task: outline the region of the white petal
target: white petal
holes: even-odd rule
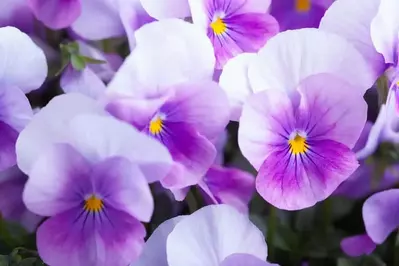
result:
[[[106,115],[106,113],[100,105],[94,100],[83,95],[71,93],[55,97],[33,117],[31,121],[27,126],[20,134],[16,144],[17,162],[19,167],[25,174],[29,174],[32,167],[32,165],[39,156],[41,152],[51,146],[54,142],[64,141],[68,138],[68,134],[67,130],[71,119],[78,115],[88,113],[93,113]]]
[[[374,81],[373,72],[360,53],[355,49],[353,45],[343,38],[335,34],[316,29],[305,29],[286,31],[279,34],[274,37],[259,51],[258,56],[249,67],[248,73],[251,86],[254,92],[271,89],[276,90],[290,91],[295,89],[301,80],[311,75],[325,73],[336,75],[359,88],[363,93],[373,85]]]
[[[177,224],[167,239],[167,255],[169,265],[178,266],[205,266],[218,266],[228,256],[235,253],[243,253],[253,255],[263,260],[267,258],[267,248],[264,237],[259,229],[250,221],[246,215],[240,213],[233,208],[227,205],[210,205],[199,210],[187,217]]]
[[[10,27],[0,28],[0,82],[6,84],[19,87],[23,92],[27,93],[40,87],[46,78],[48,70],[45,56],[43,52],[27,35],[16,28]]]
[[[249,83],[248,76],[248,68],[251,61],[256,58],[256,54],[250,53],[243,53],[229,60],[224,67],[221,75],[219,80],[219,84],[226,93],[229,98],[231,110],[231,115],[230,119],[233,121],[238,121],[241,115],[241,110],[246,98],[253,93]]]
[[[141,0],[141,4],[148,14],[154,18],[159,19],[157,20],[168,18],[184,18],[190,16],[190,11],[188,3],[188,0],[161,0],[163,1],[155,0]]]
[[[174,228],[174,226],[187,216],[179,216],[174,218],[167,220],[157,227],[145,244],[144,248],[138,260],[130,265],[131,266],[168,266],[167,260],[166,249],[166,244],[167,238]]]
[[[371,0],[363,1],[360,5],[358,0],[339,0],[334,2],[330,8],[326,12],[320,24],[320,29],[335,33],[349,40],[358,50],[363,55],[366,60],[374,69],[376,79],[380,76],[385,69],[385,63],[381,54],[377,52],[371,39],[370,31],[371,23],[377,13],[380,2],[380,0]]]
[[[399,18],[398,14],[399,6],[399,1],[395,0],[382,0],[379,7],[378,12],[371,24],[371,37],[375,47],[377,51],[383,54],[386,63],[394,63],[397,59],[394,50],[398,49],[397,44],[399,37]]]
[[[211,42],[205,33],[200,31],[197,26],[179,19],[166,19],[161,21],[150,23],[142,27],[135,32],[136,40],[136,49],[132,52],[136,58],[137,67],[136,68],[138,80],[149,87],[159,87],[168,86],[179,83],[196,80],[211,79],[214,71],[215,59]],[[127,76],[131,73],[125,73]]]

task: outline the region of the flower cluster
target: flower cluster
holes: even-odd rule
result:
[[[0,254],[3,241],[9,250],[16,248],[21,243],[9,243],[3,233],[8,222],[19,223],[35,241],[32,249],[37,259],[49,266],[218,266],[321,265],[352,263],[350,257],[373,258],[396,265],[398,258],[386,259],[375,247],[390,242],[388,237],[399,225],[399,150],[399,0],[50,0],[3,0],[0,4],[0,203]],[[339,226],[358,219],[361,225],[353,230]],[[13,260],[22,261],[22,256],[12,251]],[[338,199],[349,203],[335,206]],[[325,259],[318,265],[313,259]],[[323,246],[323,256],[316,246]]]

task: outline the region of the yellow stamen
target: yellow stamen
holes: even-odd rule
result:
[[[227,26],[223,20],[219,17],[217,17],[216,20],[211,23],[210,26],[211,27],[215,34],[220,35],[226,32],[227,28]]]
[[[295,8],[297,12],[308,12],[311,8],[311,0],[296,0],[296,6]]]
[[[155,135],[160,133],[162,131],[163,127],[163,120],[159,117],[157,117],[151,121],[149,126],[149,130],[151,134]]]
[[[305,153],[308,149],[308,145],[306,142],[306,138],[303,137],[298,134],[296,134],[296,135],[292,140],[291,138],[288,142],[290,146],[290,150],[292,154],[296,155]]]
[[[86,199],[84,207],[86,211],[93,212],[100,212],[103,208],[103,201],[99,198],[94,195],[91,195],[90,197]]]

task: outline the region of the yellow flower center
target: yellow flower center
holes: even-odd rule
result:
[[[93,212],[100,212],[103,208],[103,202],[101,199],[94,195],[91,195],[90,197],[85,200],[85,203],[84,208],[86,211]]]
[[[160,133],[162,131],[163,127],[163,121],[159,116],[151,120],[149,127],[149,130],[151,134],[156,135]]]
[[[226,32],[227,28],[227,26],[225,22],[219,17],[217,17],[210,25],[215,34],[220,35]]]
[[[311,8],[311,0],[296,0],[296,4],[295,8],[297,12],[308,12]]]
[[[306,142],[306,138],[303,137],[298,134],[296,134],[296,136],[288,141],[290,148],[291,153],[295,155],[305,153],[308,149],[308,145]]]

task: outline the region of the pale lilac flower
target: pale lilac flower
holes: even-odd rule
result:
[[[383,56],[377,51],[375,46],[374,46],[370,32],[372,29],[372,22],[378,11],[381,0],[374,0],[362,1],[361,5],[358,0],[336,0],[326,12],[320,23],[320,29],[337,34],[345,38],[353,44],[356,48],[365,58],[366,62],[373,70],[374,80],[375,80],[387,69],[388,65],[385,64]]]
[[[149,222],[153,212],[153,201],[148,182],[153,179],[162,178],[169,170],[172,162],[169,154],[165,148],[157,142],[126,124],[117,120],[103,112],[101,107],[94,100],[78,94],[66,94],[55,98],[35,115],[31,122],[19,136],[17,148],[19,166],[29,177],[23,195],[24,202],[29,210],[37,214],[50,217],[37,230],[37,244],[40,257],[49,265],[107,265],[124,266],[138,257],[144,243],[145,229],[141,222]]]
[[[353,173],[359,165],[355,155],[351,150],[359,137],[366,121],[367,113],[367,106],[360,92],[356,87],[341,79],[330,74],[317,74],[304,79],[297,85],[296,91],[291,93],[268,90],[253,94],[244,106],[239,128],[239,143],[242,153],[258,171],[256,186],[257,190],[266,201],[281,209],[294,210],[310,207],[331,195],[337,187]]]
[[[237,266],[241,265],[262,266],[266,266],[277,265],[266,262],[267,252],[267,246],[261,231],[252,224],[246,215],[240,213],[232,207],[225,205],[213,205],[202,208],[189,216],[180,216],[167,221],[160,225],[154,232],[147,242],[141,256],[138,261],[134,262],[129,266],[142,266],[146,265],[169,266],[181,266],[185,265],[200,266]]]
[[[280,25],[282,31],[291,29],[310,28],[317,28],[326,10],[331,4],[335,0],[273,0],[272,3],[270,13],[276,18]]]
[[[43,217],[37,215],[28,210],[23,202],[22,197],[23,190],[28,178],[27,176],[18,169],[19,168],[15,166],[1,172],[0,173],[0,209],[1,217],[7,220],[20,223],[24,228],[30,232],[35,231],[38,225],[43,219]]]
[[[173,191],[197,184],[213,163],[216,156],[216,150],[212,142],[224,129],[228,122],[229,110],[227,98],[224,93],[217,84],[211,80],[215,61],[212,51],[212,47],[206,35],[199,30],[196,26],[178,19],[167,19],[147,24],[136,32],[137,45],[135,49],[122,66],[109,86],[106,99],[107,104],[106,108],[112,115],[128,123],[156,139],[167,147],[171,153],[175,162],[174,166],[169,175],[161,181],[163,186]]]

